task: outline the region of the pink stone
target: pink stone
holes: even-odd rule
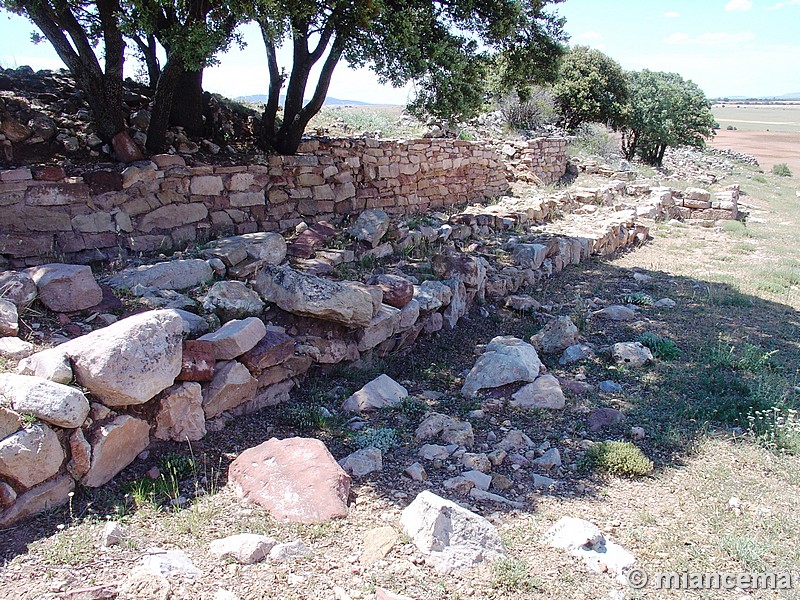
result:
[[[114,136],[111,143],[114,153],[120,161],[128,163],[143,160],[144,156],[139,148],[130,136],[126,131],[121,131]]]
[[[275,520],[308,523],[322,522],[334,518],[345,518],[348,512],[347,503],[350,486],[350,478],[338,464],[320,440],[294,437],[282,440],[273,438],[255,447],[244,451],[229,467],[229,481],[238,495],[267,509]]]

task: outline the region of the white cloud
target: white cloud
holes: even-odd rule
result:
[[[774,10],[781,9],[788,6],[800,6],[800,0],[786,0],[777,3],[767,8],[770,10]]]
[[[716,46],[727,46],[744,44],[757,38],[754,33],[747,31],[745,32],[708,32],[694,37],[682,32],[676,32],[670,35],[663,40],[665,44],[672,45],[684,45],[705,46],[709,47]]]
[[[670,11],[663,13],[663,16],[667,18],[676,18],[680,17],[680,13],[675,11]]]
[[[751,0],[730,0],[725,6],[725,11],[731,12],[732,11],[748,11],[752,9],[753,4]]]

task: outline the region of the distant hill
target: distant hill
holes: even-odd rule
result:
[[[795,92],[797,93],[791,93],[776,97],[776,99],[785,100],[800,100],[800,92]]]
[[[728,96],[711,99],[719,101],[724,99],[728,101],[737,101],[756,100],[760,101],[767,100],[800,100],[800,91],[795,93],[791,93],[778,96],[760,96],[756,97],[738,96]]]
[[[355,105],[371,105],[371,103],[353,100],[345,100],[332,97],[327,97],[324,104],[330,106]],[[266,103],[268,99],[268,96],[263,94],[258,94],[256,95],[241,96],[234,99],[236,101],[255,104]],[[285,102],[285,95],[281,95],[280,100],[281,105]]]

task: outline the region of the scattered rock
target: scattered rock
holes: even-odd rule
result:
[[[579,333],[578,329],[568,316],[561,316],[554,320],[548,322],[542,330],[531,338],[531,343],[537,351],[547,354],[556,354],[577,343]]]
[[[341,409],[351,412],[365,412],[377,410],[385,407],[394,406],[408,396],[407,390],[387,375],[383,374],[370,382],[344,401]]]
[[[105,548],[117,545],[123,541],[127,536],[126,532],[119,522],[115,521],[108,521],[105,525],[101,537],[101,546]]]
[[[8,336],[13,337],[17,336],[19,332],[18,313],[16,305],[9,301],[4,299],[0,299],[0,336]]]
[[[588,359],[594,356],[594,348],[591,344],[577,343],[566,348],[559,360],[559,365],[566,366],[579,361]]]
[[[50,310],[64,313],[81,311],[99,304],[103,298],[103,292],[95,280],[91,270],[88,266],[57,263],[53,263],[30,268],[28,273],[36,284],[40,301]]]
[[[196,567],[190,558],[184,551],[179,549],[173,550],[167,550],[159,548],[151,548],[146,551],[142,561],[142,566],[145,570],[162,575],[178,574],[191,577],[199,576],[203,574],[201,570]]]
[[[635,426],[630,429],[630,434],[633,439],[639,441],[645,439],[646,435],[646,430],[642,427]]]
[[[349,455],[340,461],[342,468],[349,474],[356,477],[360,477],[376,471],[381,471],[383,467],[381,450],[373,447],[368,447],[354,452]]]
[[[49,480],[26,491],[16,497],[16,502],[6,510],[0,514],[0,527],[6,527],[11,524],[43,511],[53,509],[66,503],[75,487],[75,481],[68,474],[63,474]]]
[[[202,407],[206,419],[212,419],[227,410],[235,408],[253,398],[258,387],[258,380],[253,377],[247,367],[236,360],[217,362],[213,380],[203,391]]]
[[[312,554],[312,549],[299,539],[291,542],[276,544],[270,551],[269,555],[270,559],[276,562],[287,562],[291,560],[305,557]]]
[[[512,395],[513,399],[510,404],[515,407],[524,408],[563,409],[565,406],[565,399],[559,382],[557,378],[550,374],[540,376],[531,383],[524,386]]]
[[[610,408],[600,408],[594,410],[589,414],[588,421],[589,427],[591,431],[597,432],[607,428],[612,427],[621,423],[626,419],[623,413],[616,409]]]
[[[507,308],[521,312],[533,312],[539,310],[541,304],[531,296],[521,295],[511,295],[506,298],[505,305]]]
[[[492,503],[506,505],[514,508],[521,509],[525,508],[525,503],[510,500],[502,496],[483,490],[474,487],[469,493],[469,496],[475,500],[483,502],[490,502]]]
[[[629,321],[633,320],[637,317],[637,313],[635,309],[628,306],[620,305],[611,305],[593,313],[596,316],[608,319],[614,321]]]
[[[17,337],[0,337],[0,357],[17,361],[26,358],[34,353],[35,349],[34,345]]]
[[[253,564],[261,561],[268,557],[271,550],[276,544],[275,540],[266,536],[249,533],[243,533],[212,541],[209,546],[210,553],[220,559],[231,559],[241,564]]]
[[[468,570],[485,561],[491,561],[505,556],[506,552],[497,529],[486,519],[428,491],[422,491],[402,513],[401,522],[404,532],[411,537],[417,547],[440,572],[449,573]]]
[[[653,361],[653,356],[650,350],[639,342],[620,342],[614,344],[611,349],[611,355],[616,363],[635,368],[641,367],[648,363]]]
[[[0,273],[0,298],[13,304],[18,308],[25,308],[35,300],[37,295],[37,290],[36,285],[32,278],[26,273],[22,271],[4,271]]]
[[[533,382],[539,375],[542,365],[534,348],[520,339],[508,336],[497,336],[487,346],[485,352],[478,360],[467,376],[461,391],[466,396],[471,398],[475,396],[480,389],[497,387],[518,381]]]
[[[532,464],[549,470],[562,465],[560,453],[557,448],[551,448],[545,452],[542,456],[533,460]]]
[[[451,450],[444,446],[433,444],[425,444],[419,449],[418,454],[420,457],[426,460],[444,460],[448,458],[452,452]]]
[[[390,223],[390,217],[382,209],[369,209],[361,212],[356,220],[349,230],[350,235],[356,239],[368,242],[374,248],[379,244],[382,237],[387,233]]]
[[[574,556],[581,558],[588,567],[596,572],[610,572],[622,581],[626,572],[635,564],[635,557],[622,547],[612,542],[608,541],[602,531],[593,524],[587,521],[571,517],[562,517],[548,531],[545,536],[545,540],[551,547],[564,549]]]
[[[360,562],[365,565],[371,565],[387,557],[396,544],[399,538],[397,531],[392,526],[385,526],[368,530],[363,535],[363,539],[364,545],[360,557]]]
[[[413,480],[419,482],[427,480],[427,474],[423,466],[418,462],[414,462],[404,470],[404,474]]]
[[[139,600],[145,598],[149,600],[168,600],[171,594],[172,587],[168,580],[159,572],[155,573],[149,569],[138,567],[133,570],[128,576],[122,586],[120,592],[119,600]]]
[[[599,390],[604,393],[622,393],[623,389],[621,385],[611,380],[605,380],[599,384]]]
[[[279,521],[290,521],[310,523],[348,516],[347,501],[350,485],[350,478],[341,468],[321,441],[296,437],[282,440],[273,438],[255,447],[244,451],[229,467],[229,481],[238,495],[267,509],[272,517]]]
[[[535,489],[550,489],[558,483],[554,479],[534,473],[532,473],[531,476],[533,481],[533,485]]]
[[[654,303],[654,307],[659,308],[674,308],[677,304],[675,301],[669,298],[662,298]]]
[[[0,395],[6,398],[11,404],[11,408],[20,413],[30,414],[51,424],[65,428],[76,428],[82,425],[89,413],[90,408],[89,401],[80,390],[37,377],[4,373],[0,373]]]

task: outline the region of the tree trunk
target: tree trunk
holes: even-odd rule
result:
[[[195,137],[203,136],[205,132],[203,116],[204,112],[204,107],[202,83],[203,73],[202,69],[197,71],[183,71],[174,92],[170,117],[170,125],[183,127],[187,135]]]
[[[147,149],[152,153],[157,153],[163,150],[172,105],[176,90],[184,70],[181,62],[173,58],[168,60],[160,76],[156,90],[150,122],[147,134]]]

